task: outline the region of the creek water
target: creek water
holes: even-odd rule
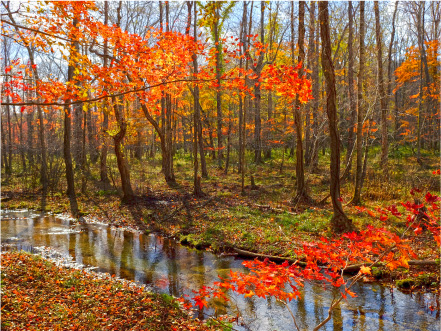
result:
[[[105,272],[121,278],[147,285],[155,291],[176,296],[188,295],[205,285],[209,286],[218,279],[218,275],[227,276],[230,270],[237,271],[246,269],[242,266],[243,260],[233,257],[219,257],[210,253],[187,248],[172,240],[153,235],[130,231],[99,224],[72,225],[71,221],[51,215],[41,215],[28,211],[9,211],[1,212],[1,230],[2,250],[16,248],[34,252],[44,247],[49,248],[73,264],[94,268],[97,272]],[[363,284],[359,283],[352,289],[358,296],[341,303],[323,330],[345,330],[369,331],[440,330],[439,314],[431,311],[427,306],[436,305],[437,298],[431,293],[410,295],[378,284]],[[220,314],[240,314],[239,323],[233,328],[243,330],[295,330],[291,316],[285,307],[273,299],[249,298],[231,294],[229,304],[211,301],[211,306],[198,312],[197,317],[204,318],[214,314],[215,310]],[[305,283],[301,299],[290,303],[290,307],[296,317],[297,322],[302,330],[310,330],[326,317],[333,295],[332,291],[317,283]]]

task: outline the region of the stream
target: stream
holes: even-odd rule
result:
[[[1,234],[2,250],[15,248],[33,252],[40,252],[49,248],[64,258],[67,264],[79,267],[88,267],[97,272],[105,272],[120,278],[143,284],[155,291],[179,297],[183,295],[192,295],[192,290],[197,290],[205,285],[209,286],[218,279],[217,275],[228,276],[229,270],[240,271],[245,269],[242,265],[243,260],[232,256],[220,257],[208,252],[187,248],[172,240],[154,235],[120,229],[101,224],[72,225],[72,221],[51,215],[41,215],[31,211],[23,210],[19,211],[1,210]],[[388,331],[421,330],[434,331],[440,329],[439,313],[433,312],[427,307],[436,304],[436,296],[430,293],[405,294],[397,290],[377,284],[368,284],[358,283],[352,289],[358,296],[341,303],[323,330],[352,330],[362,331],[381,330]],[[228,305],[210,301],[211,307],[199,311],[198,318],[204,318],[214,314],[215,305],[219,314],[240,314],[239,324],[233,327],[240,330],[295,330],[294,324],[288,310],[274,299],[248,298],[238,295],[232,294]],[[295,313],[297,322],[302,330],[309,330],[325,318],[332,298],[332,290],[323,288],[319,283],[305,283],[301,299],[290,303],[291,310]]]

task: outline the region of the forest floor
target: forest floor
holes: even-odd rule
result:
[[[333,215],[330,200],[326,198],[329,188],[329,154],[320,155],[319,168],[306,174],[308,192],[314,201],[308,205],[292,202],[295,192],[295,165],[293,159],[285,158],[284,169],[280,171],[281,156],[275,151],[272,158],[261,165],[248,164],[245,191],[241,194],[240,177],[235,167],[226,175],[223,170],[218,168],[216,160],[209,160],[209,178],[202,180],[202,188],[206,197],[196,198],[192,195],[192,163],[188,155],[175,155],[175,171],[177,184],[173,186],[167,185],[160,171],[160,160],[130,160],[132,185],[137,195],[136,199],[130,203],[121,203],[115,159],[109,159],[110,176],[114,185],[103,187],[98,181],[98,169],[91,169],[86,192],[78,194],[78,203],[85,220],[89,218],[117,226],[133,226],[143,230],[156,232],[197,248],[225,254],[238,254],[237,250],[286,258],[295,259],[293,251],[304,243],[333,235],[329,230],[329,221]],[[403,147],[391,151],[389,180],[386,181],[378,160],[379,151],[372,147],[370,157],[373,165],[369,167],[362,193],[363,205],[369,210],[394,204],[402,211],[399,202],[414,201],[409,192],[414,187],[421,189],[423,195],[428,191],[438,195],[440,188],[439,178],[431,173],[439,167],[436,153],[423,153],[424,166],[420,166],[410,150]],[[54,213],[69,213],[69,204],[67,197],[59,191],[62,182],[54,186],[58,188],[43,200],[38,190],[26,187],[24,178],[15,177],[2,184],[2,208],[12,209],[19,208],[41,210],[43,204],[45,209]],[[414,266],[391,273],[381,268],[374,273],[377,278],[411,288],[424,286],[439,287],[439,265],[431,266]],[[365,228],[368,224],[393,229],[399,233],[406,229],[406,219],[391,218],[385,223],[348,204],[353,190],[352,180],[342,184],[342,195],[345,211],[358,230]],[[439,260],[439,249],[430,233],[424,233],[417,237],[411,234],[406,236],[420,260]],[[249,185],[252,174],[257,187]],[[403,285],[400,280],[410,280]]]
[[[1,286],[2,298],[1,309],[2,315],[1,330],[64,330],[68,325],[70,330],[213,330],[220,329],[192,318],[180,308],[180,304],[173,298],[167,295],[161,295],[148,292],[132,283],[122,282],[111,277],[103,278],[84,271],[63,268],[36,255],[20,252],[1,252]],[[210,323],[216,323],[213,319]]]

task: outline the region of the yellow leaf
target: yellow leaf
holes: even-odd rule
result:
[[[362,266],[361,265],[360,272],[363,274],[371,275],[371,269],[370,267]]]
[[[255,293],[251,290],[246,294],[245,293],[244,297],[252,297]]]

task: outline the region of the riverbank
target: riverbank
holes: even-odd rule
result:
[[[330,237],[326,224],[330,215],[325,206],[317,206],[290,211],[287,207],[256,203],[251,196],[230,196],[214,191],[208,197],[197,199],[168,190],[159,192],[150,191],[148,195],[137,196],[135,202],[122,204],[116,192],[98,191],[94,194],[80,194],[78,198],[83,216],[81,220],[88,222],[99,222],[116,227],[140,230],[144,232],[155,232],[165,237],[173,238],[182,244],[220,254],[237,255],[247,258],[270,256],[276,261],[288,260],[292,261],[298,259],[291,251],[303,243],[317,241],[321,236]],[[385,284],[398,287],[408,291],[423,290],[438,291],[440,282],[439,267],[439,250],[430,234],[407,237],[413,250],[418,254],[418,260],[431,261],[431,264],[411,265],[407,269],[400,268],[390,272],[386,267],[375,267],[371,275],[364,278],[366,282],[379,281]],[[38,192],[16,191],[3,191],[2,209],[22,208],[40,210],[42,200]],[[46,210],[69,215],[68,199],[60,194],[48,195],[44,201]],[[361,212],[353,207],[347,206],[347,212],[358,228],[363,228],[368,224],[382,226],[365,212]],[[395,219],[388,224],[396,229],[403,229],[406,220]],[[256,197],[265,193],[257,190]]]
[[[1,330],[59,330],[68,328],[74,330],[216,330],[216,326],[209,326],[198,320],[193,319],[181,309],[179,304],[173,297],[148,292],[132,283],[119,281],[110,277],[106,278],[99,277],[81,270],[63,268],[36,255],[20,252],[2,252],[1,259],[2,320],[1,325]]]

